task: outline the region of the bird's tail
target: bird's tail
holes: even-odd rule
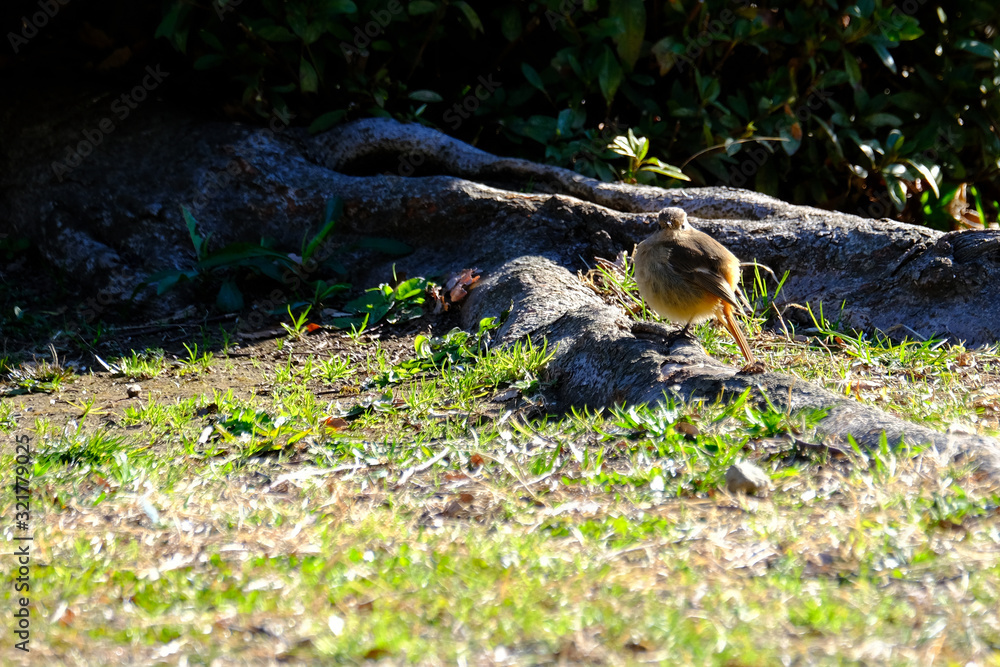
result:
[[[753,364],[756,360],[741,329],[733,316],[733,309],[731,305],[725,302],[722,302],[723,323],[735,340],[741,352],[749,364]]]

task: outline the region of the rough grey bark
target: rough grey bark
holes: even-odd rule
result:
[[[502,337],[509,341],[534,331],[561,345],[551,368],[558,375],[560,404],[600,406],[619,401],[656,401],[665,389],[683,396],[724,397],[752,386],[787,408],[824,407],[831,411],[822,428],[831,435],[852,434],[868,446],[885,430],[893,441],[931,442],[950,454],[973,453],[997,470],[998,443],[988,438],[948,436],[904,422],[788,376],[773,373],[745,376],[709,358],[694,346],[678,344],[668,353],[630,334],[624,314],[604,304],[579,284],[574,274],[595,256],[613,257],[645,236],[657,210],[672,204],[687,209],[694,224],[718,238],[745,260],[756,259],[791,275],[783,290],[786,300],[826,303],[827,314],[846,300],[845,323],[867,330],[905,325],[922,336],[945,333],[976,345],[1000,339],[1000,236],[994,232],[948,234],[787,204],[747,191],[723,188],[672,190],[599,183],[566,170],[490,155],[426,128],[377,119],[357,122],[315,138],[289,128],[260,129],[228,123],[204,123],[156,109],[116,129],[77,167],[58,179],[52,168],[106,109],[100,97],[63,116],[38,117],[19,107],[2,112],[3,128],[22,127],[22,132],[3,134],[0,150],[0,217],[15,234],[31,238],[53,263],[71,272],[85,291],[126,296],[143,277],[156,270],[189,266],[194,260],[178,204],[187,204],[217,245],[269,236],[293,250],[316,228],[328,197],[340,196],[346,204],[339,237],[390,235],[416,247],[414,254],[391,261],[367,253],[344,257],[359,286],[387,280],[392,265],[405,274],[432,276],[467,267],[480,267],[485,277],[463,310],[467,322],[516,304]]]

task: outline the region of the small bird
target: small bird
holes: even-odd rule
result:
[[[686,211],[672,206],[660,212],[658,218],[660,230],[637,245],[634,255],[635,276],[640,295],[653,311],[663,318],[685,325],[680,335],[686,335],[691,324],[700,322],[714,316],[721,320],[735,340],[741,352],[750,365],[756,361],[744,335],[733,317],[733,309],[742,312],[738,283],[740,275],[740,261],[723,245],[705,233],[694,229],[688,225]]]

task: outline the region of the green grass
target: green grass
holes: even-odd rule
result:
[[[160,349],[152,349],[140,352],[131,351],[130,355],[124,356],[112,362],[112,367],[118,369],[120,374],[126,377],[137,380],[145,380],[157,377],[165,370],[164,350]]]
[[[0,433],[30,437],[33,451],[31,526],[38,555],[31,574],[35,618],[54,620],[33,638],[32,658],[54,665],[83,656],[86,662],[211,664],[214,659],[321,664],[382,659],[395,663],[579,662],[701,664],[1000,664],[1000,490],[993,479],[914,447],[860,451],[843,442],[829,449],[815,430],[823,411],[784,412],[742,396],[728,405],[674,400],[552,415],[544,409],[551,351],[543,339],[500,348],[488,344],[493,321],[475,331],[417,335],[403,344],[344,334],[327,354],[306,347],[315,336],[292,336],[280,346],[265,342],[243,366],[191,344],[182,364],[172,368],[155,352],[133,352],[115,364],[135,363],[130,377],[157,378],[159,390],[117,404],[77,396],[58,417],[37,417],[17,401],[48,398],[20,394],[0,401]],[[828,323],[787,337],[762,332],[762,316],[746,321],[761,357],[802,377],[819,378],[831,388],[940,426],[959,420],[976,431],[992,433],[1000,406],[996,351],[848,336]],[[724,472],[739,458],[752,459],[769,474],[774,488],[764,497],[732,496],[725,491]],[[735,359],[738,352],[703,328],[710,351]],[[7,483],[0,492],[0,510],[14,514],[13,490]],[[0,467],[15,469],[12,445],[1,450]]]

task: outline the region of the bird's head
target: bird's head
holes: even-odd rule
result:
[[[670,207],[662,210],[658,215],[658,223],[661,229],[669,229],[678,230],[688,228],[686,212],[682,209],[677,207]]]

